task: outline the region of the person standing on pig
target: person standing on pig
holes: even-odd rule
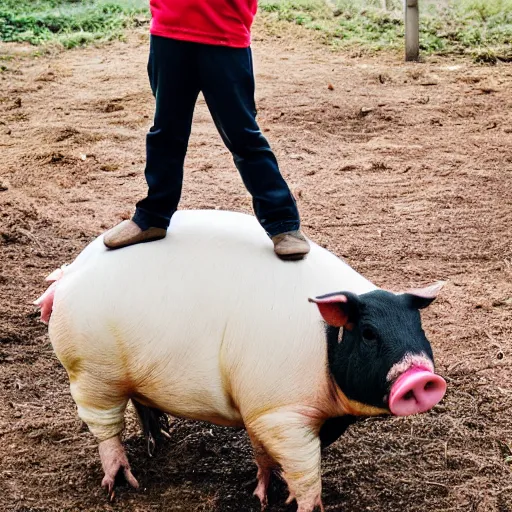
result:
[[[198,95],[202,92],[216,126],[225,144],[232,154],[237,168],[247,189],[252,195],[255,215],[273,242],[275,253],[284,260],[300,260],[310,251],[309,244],[300,231],[300,219],[295,199],[280,172],[276,158],[256,121],[255,92],[250,29],[257,10],[257,0],[150,0],[152,19],[148,71],[151,88],[156,100],[154,124],[147,136],[145,174],[148,186],[148,196],[137,203],[133,218],[116,226],[105,235],[104,242],[108,248],[113,249],[164,238],[172,216],[176,212],[181,195],[184,162],[191,130],[193,114]]]

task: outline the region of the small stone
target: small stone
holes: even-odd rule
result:
[[[119,169],[119,166],[116,164],[105,164],[100,167],[100,169],[103,171],[107,172],[111,172],[115,171]]]
[[[492,87],[488,86],[485,86],[477,88],[481,93],[482,94],[490,94],[497,93],[498,91],[498,90]]]
[[[429,76],[431,77],[426,77],[418,83],[421,85],[424,86],[435,86],[439,84],[439,80],[438,78],[434,76]]]
[[[124,106],[119,104],[114,103],[110,103],[106,106],[105,111],[106,113],[110,113],[124,110]]]

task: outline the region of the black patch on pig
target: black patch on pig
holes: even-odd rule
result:
[[[169,436],[169,430],[170,430],[168,418],[166,414],[158,409],[143,405],[135,399],[131,399],[139,419],[142,428],[147,441],[147,448],[149,456],[153,458],[161,444],[165,441],[165,437]],[[163,434],[164,431],[167,435]]]
[[[345,432],[349,426],[361,419],[351,415],[346,415],[339,417],[331,418],[327,419],[320,429],[319,436],[321,443],[321,448],[325,449],[341,437]]]
[[[358,296],[347,292],[340,292],[348,298],[347,303],[337,304],[348,316],[351,329],[344,328],[340,341],[340,329],[328,325],[326,331],[329,370],[342,392],[350,399],[369,405],[381,408],[389,408],[387,403],[390,384],[386,381],[386,377],[392,366],[402,360],[406,354],[425,354],[433,361],[432,349],[422,329],[419,309],[427,306],[434,299],[423,299],[407,294],[398,295],[381,290],[376,290]]]

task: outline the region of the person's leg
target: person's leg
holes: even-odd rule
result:
[[[194,109],[199,92],[199,81],[196,71],[195,53],[196,45],[189,43],[156,36],[152,36],[148,71],[151,85],[156,101],[154,124],[147,135],[146,151],[147,155],[145,174],[148,185],[148,197],[138,202],[134,220],[143,229],[152,226],[167,228],[180,200],[183,176],[183,167],[188,145]]]
[[[255,87],[252,62],[252,56],[250,48],[243,49],[201,45],[198,50],[198,64],[201,89],[218,130],[224,142],[233,155],[235,164],[247,189],[252,195],[255,214],[262,226],[276,244],[276,251],[281,257],[289,259],[301,259],[309,250],[309,245],[299,232],[300,222],[297,206],[288,186],[280,173],[276,158],[256,122],[256,110],[254,98]]]
[[[150,54],[148,66],[148,71],[151,87],[156,100],[154,124],[147,135],[146,146],[146,164],[145,175],[148,186],[148,196],[137,203],[136,211],[132,221],[123,222],[104,236],[105,244],[112,249],[164,237],[171,218],[178,206],[181,194],[184,162],[187,150],[195,104],[199,93],[199,81],[196,70],[196,45],[162,37],[151,36]]]

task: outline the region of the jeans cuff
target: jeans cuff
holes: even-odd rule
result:
[[[300,228],[300,222],[296,220],[292,220],[288,221],[282,221],[274,223],[269,226],[264,226],[267,233],[271,238],[282,233],[299,230]]]
[[[167,229],[170,223],[171,216],[167,217],[152,214],[142,209],[137,208],[132,218],[132,221],[139,226],[142,230],[146,230],[152,227]]]

